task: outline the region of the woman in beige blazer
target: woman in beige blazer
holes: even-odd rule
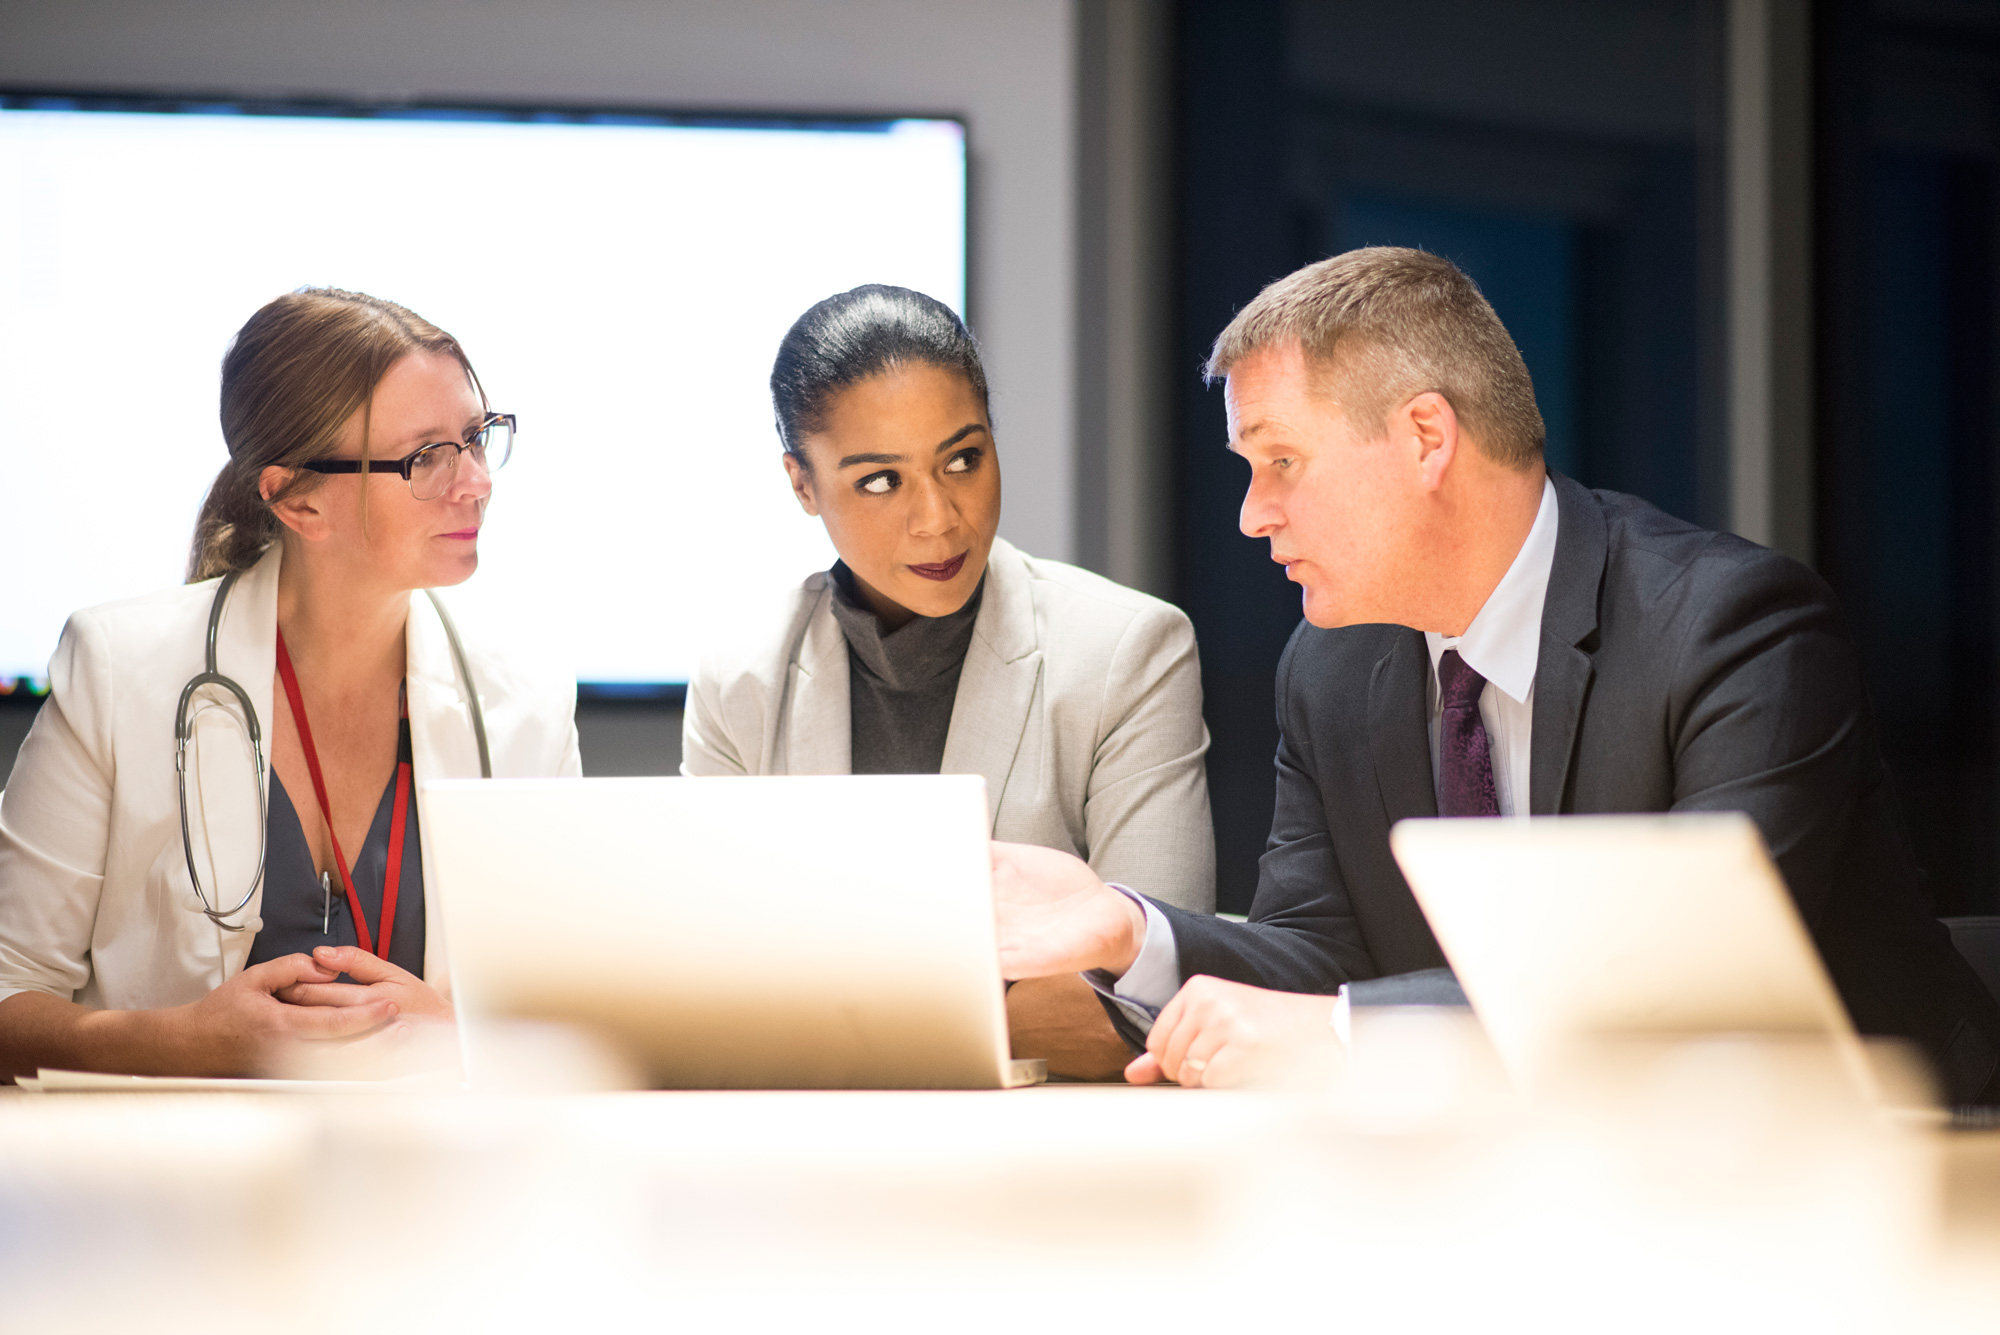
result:
[[[1204,773],[1205,733],[1195,638],[1186,615],[1170,605],[1064,563],[1035,558],[999,539],[1000,473],[983,368],[974,341],[947,306],[907,289],[870,285],[827,299],[806,312],[784,338],[771,378],[784,464],[801,507],[823,520],[841,560],[777,601],[759,634],[712,648],[691,685],[685,714],[683,771],[690,775],[940,772],[985,776],[995,839],[1044,845],[1082,856],[1104,879],[1161,887],[1161,898],[1200,912],[1214,906],[1213,838]],[[895,812],[883,812],[885,838],[893,838]]]
[[[573,681],[468,638],[455,646],[442,604],[420,592],[470,577],[495,469],[511,447],[512,419],[491,412],[458,342],[402,307],[357,294],[322,289],[281,296],[246,323],[223,362],[222,421],[230,456],[203,505],[187,585],[74,614],[49,668],[52,691],[22,748],[0,807],[0,1081],[44,1066],[179,1075],[249,1075],[294,1041],[400,1038],[408,1018],[452,1015],[422,844],[423,802],[415,778],[577,774]],[[177,714],[190,720],[184,787],[177,771]],[[244,692],[193,680],[208,668]]]

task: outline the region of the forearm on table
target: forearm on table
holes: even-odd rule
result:
[[[40,992],[26,991],[0,1000],[0,1078],[31,1075],[41,1068],[72,1069],[138,1074],[207,1074],[190,1070],[183,1051],[180,1009],[144,1010],[98,1010]]]

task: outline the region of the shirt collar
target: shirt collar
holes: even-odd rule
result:
[[[1542,615],[1555,554],[1559,517],[1557,495],[1552,481],[1546,478],[1541,503],[1531,530],[1505,575],[1462,635],[1454,637],[1425,632],[1434,674],[1441,655],[1447,649],[1457,649],[1466,664],[1517,703],[1525,703],[1532,688],[1538,663]]]

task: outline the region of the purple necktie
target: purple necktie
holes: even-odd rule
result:
[[[1454,649],[1443,651],[1437,666],[1441,705],[1440,736],[1439,814],[1444,817],[1499,816],[1489,737],[1479,710],[1479,699],[1486,682]]]

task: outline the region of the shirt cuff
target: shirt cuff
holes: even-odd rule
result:
[[[1141,906],[1146,922],[1146,936],[1133,963],[1117,980],[1114,990],[1116,996],[1143,1005],[1156,1014],[1171,1000],[1181,983],[1177,947],[1170,922],[1154,904],[1120,884],[1113,887]]]
[[[1177,946],[1169,919],[1152,903],[1123,885],[1112,883],[1109,887],[1123,894],[1141,907],[1146,920],[1146,933],[1137,957],[1122,975],[1113,976],[1106,970],[1090,970],[1081,975],[1094,990],[1114,1003],[1143,1032],[1149,1030],[1152,1022],[1179,988],[1181,982]]]

